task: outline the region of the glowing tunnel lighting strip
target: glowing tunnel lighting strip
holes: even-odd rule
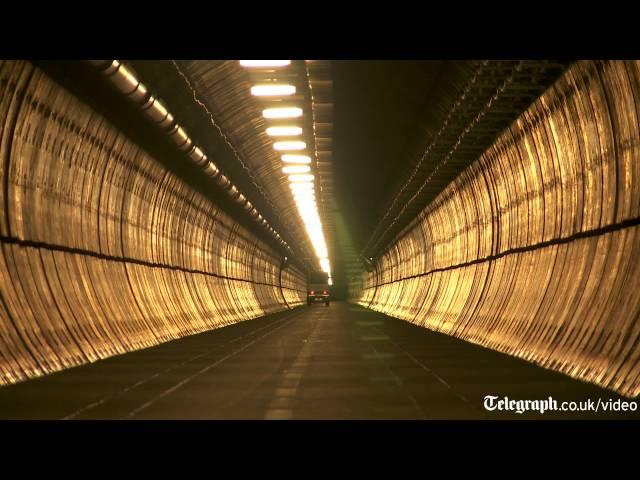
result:
[[[278,107],[276,108],[268,108],[263,110],[263,117],[267,119],[297,118],[303,115],[303,109],[296,107]]]
[[[315,176],[311,172],[311,157],[307,155],[286,154],[281,156],[284,165],[282,172],[289,175],[290,186],[294,200],[321,267],[328,275],[329,284],[332,285],[331,270],[326,243],[316,201],[314,180]],[[274,97],[291,95],[297,92],[295,85],[271,84],[262,84],[251,87],[251,94],[255,96],[267,96]],[[285,107],[265,108],[262,113],[265,119],[277,119],[296,118],[302,116],[304,112],[300,107]],[[259,68],[290,66],[291,60],[241,60],[239,65],[251,68]],[[300,126],[273,126],[266,129],[267,135],[274,137],[282,137],[302,135],[303,130]],[[289,140],[274,142],[274,149],[280,151],[297,151],[304,150],[308,147],[305,142]]]
[[[302,134],[303,130],[301,127],[293,126],[281,126],[277,127],[270,127],[266,129],[266,133],[270,136],[297,136]]]
[[[294,175],[289,175],[289,181],[292,182],[301,183],[305,183],[312,182],[314,178],[314,174],[292,174]]]
[[[292,85],[272,84],[265,84],[263,85],[256,85],[251,88],[251,94],[255,96],[274,96],[293,95],[296,91],[296,87]]]
[[[274,143],[274,149],[282,151],[291,150],[302,150],[306,148],[306,143],[302,141],[280,141]]]
[[[283,173],[288,174],[306,173],[310,172],[310,166],[306,165],[293,165],[291,166],[287,166],[282,169]]]
[[[291,60],[240,60],[240,65],[244,67],[253,68],[263,68],[278,67],[282,67],[290,65]]]
[[[288,154],[284,154],[281,158],[283,162],[288,163],[296,163],[309,164],[311,163],[311,159],[310,157],[306,155]]]

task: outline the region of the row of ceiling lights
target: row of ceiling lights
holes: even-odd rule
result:
[[[238,189],[229,178],[222,173],[214,162],[209,159],[203,150],[191,139],[186,131],[158,98],[151,94],[149,90],[137,77],[133,70],[117,60],[87,60],[86,62],[99,70],[120,93],[139,108],[147,119],[163,130],[180,151],[186,153],[189,159],[205,172],[207,176],[213,180],[260,225],[264,228],[285,248],[291,252],[290,247],[278,233]]]
[[[282,172],[288,175],[289,183],[292,194],[314,249],[322,270],[328,273],[331,284],[331,271],[326,244],[316,202],[314,176],[311,172],[311,157],[304,153],[307,147],[305,142],[297,138],[303,136],[303,128],[295,124],[295,119],[303,117],[303,109],[296,106],[289,106],[268,107],[263,110],[263,117],[275,124],[265,129],[268,135],[277,139],[274,143],[274,149],[283,153],[281,157],[283,164]],[[279,83],[274,74],[291,65],[291,60],[241,60],[240,65],[248,69],[267,70],[273,74],[263,83],[257,84],[251,87],[252,95],[279,101],[296,93],[295,85]]]

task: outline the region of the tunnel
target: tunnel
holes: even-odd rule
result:
[[[0,419],[639,419],[640,376],[640,61],[622,60],[0,60]]]

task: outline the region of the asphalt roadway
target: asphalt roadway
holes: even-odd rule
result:
[[[10,386],[0,388],[0,419],[9,419],[316,419],[615,419],[640,418],[637,412],[524,412],[485,409],[485,396],[507,397],[512,400],[541,400],[551,397],[557,401],[594,402],[621,399],[617,394],[536,366],[527,362],[352,305],[338,302],[327,307],[319,304],[240,323]]]

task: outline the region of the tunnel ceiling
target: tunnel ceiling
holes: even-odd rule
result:
[[[548,61],[442,61],[339,60],[315,62],[298,63],[298,79],[306,77],[308,84],[299,89],[312,113],[307,120],[315,132],[316,171],[322,192],[320,213],[337,283],[341,283],[362,269],[361,256],[375,256],[440,192],[465,168],[479,157],[500,133],[566,69],[570,62]],[[231,174],[256,205],[272,217],[299,257],[306,257],[311,247],[293,206],[278,156],[264,130],[259,104],[248,94],[252,78],[234,61],[133,61],[133,65],[161,94],[165,95],[193,132],[206,146],[212,127],[190,92],[191,86],[223,128],[239,158],[221,159],[221,166]],[[201,119],[193,117],[198,109]]]
[[[405,150],[427,102],[437,84],[445,65],[444,61],[334,61],[335,133],[334,132],[336,198],[342,210],[355,245],[362,247],[375,225],[392,183],[390,179],[409,162]]]
[[[341,61],[333,61],[335,110],[334,157],[336,200],[353,239],[352,255],[374,256],[471,162],[475,161],[499,134],[566,69],[568,63],[555,61]]]
[[[368,251],[367,272],[349,279],[350,302],[637,398],[640,391],[640,100],[640,61],[576,61],[363,62],[291,61],[299,85],[258,85],[288,89],[305,108],[294,111],[304,126],[285,136],[312,135],[305,145],[286,149],[264,137],[264,118],[270,117],[246,92],[255,79],[235,61],[133,62],[134,70],[116,60],[81,62],[0,60],[0,290],[0,385],[14,383],[228,325],[291,310],[310,302],[305,266],[283,258],[290,253],[278,230],[300,251],[309,250],[299,219],[310,225],[304,208],[296,220],[282,174],[297,170],[284,169],[272,151],[308,149],[309,157],[288,162],[313,164],[315,177],[304,179],[304,189],[320,187],[320,208],[326,229],[338,247],[336,258],[348,273]],[[420,343],[431,354],[437,346],[411,334],[394,338],[376,330],[382,321],[358,320],[355,307],[337,306],[318,314],[294,312],[275,318],[274,328],[247,331],[227,342],[234,351],[197,372],[197,376],[290,324],[296,338],[307,337],[289,356],[294,369],[318,342],[340,347],[349,338],[380,342],[384,359],[412,358],[403,345]],[[337,366],[314,354],[331,372],[363,359],[363,349],[376,350],[375,345],[358,344],[357,357]],[[159,400],[195,377],[190,375],[154,398]],[[331,324],[339,326],[333,340],[317,332]],[[432,380],[436,370],[414,361]],[[273,228],[258,218],[258,209],[273,221]],[[290,338],[273,336],[270,349]],[[375,362],[369,374],[378,375],[384,365]],[[221,353],[215,348],[190,359]],[[360,335],[362,325],[374,335]]]
[[[226,145],[217,150],[210,146],[212,152],[217,153],[221,167],[240,187],[254,204],[258,205],[268,219],[279,227],[278,231],[293,247],[294,256],[303,261],[308,268],[314,268],[317,264],[310,241],[298,216],[288,184],[287,177],[282,171],[280,155],[273,147],[274,140],[265,133],[268,123],[262,116],[262,108],[278,105],[262,103],[250,94],[251,84],[257,80],[236,61],[196,60],[190,61],[180,60],[176,61],[132,61],[133,65],[169,102],[193,132],[195,137],[207,147],[210,139],[218,135],[222,136]],[[296,62],[283,72],[275,72],[281,80],[296,84],[298,92],[288,100],[305,107],[308,114],[304,117],[305,131],[313,132],[313,116],[310,111],[317,106],[311,101],[310,84],[321,67],[311,67],[307,73],[305,62]],[[313,140],[313,134],[305,138],[308,143]],[[228,155],[219,155],[224,149]]]

